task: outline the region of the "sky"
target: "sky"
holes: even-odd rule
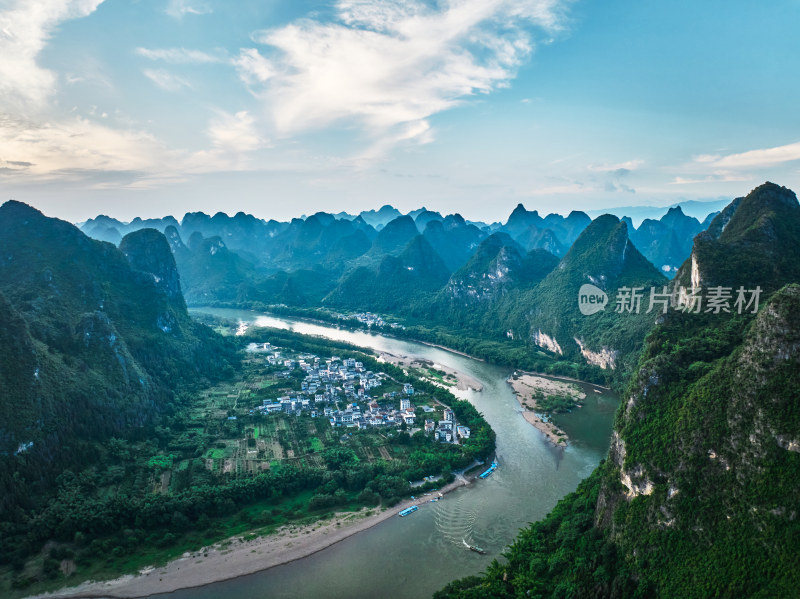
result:
[[[768,179],[800,191],[800,35],[800,0],[691,0],[59,0],[0,0],[0,198],[27,202],[49,215],[77,222],[102,213],[125,220],[195,211],[245,213],[282,220],[319,211],[355,213],[390,203],[404,212],[420,207],[488,222],[503,221],[518,203],[545,213],[738,197]]]

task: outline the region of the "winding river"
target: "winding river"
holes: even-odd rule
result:
[[[306,558],[265,571],[204,587],[160,595],[177,599],[284,599],[324,597],[328,599],[427,597],[453,579],[479,573],[513,541],[520,528],[545,516],[562,496],[574,490],[580,481],[587,477],[607,452],[618,396],[607,390],[597,393],[592,385],[581,384],[588,396],[584,407],[558,419],[558,424],[570,435],[570,445],[565,449],[552,447],[521,415],[519,405],[507,382],[510,370],[441,349],[414,342],[240,310],[209,308],[198,308],[195,312],[339,340],[401,356],[426,359],[472,376],[485,386],[481,392],[459,390],[456,394],[474,404],[496,432],[499,469],[490,477],[448,494],[442,502],[425,504],[410,517],[390,519]],[[468,551],[463,541],[485,548],[487,556]]]

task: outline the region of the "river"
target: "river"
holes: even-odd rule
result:
[[[456,391],[457,395],[475,405],[496,432],[498,469],[491,477],[450,493],[442,501],[423,505],[417,512],[405,518],[393,518],[304,559],[258,573],[198,588],[158,596],[182,599],[411,598],[429,597],[451,580],[482,572],[514,539],[520,529],[545,516],[564,495],[574,490],[582,479],[587,477],[607,452],[618,397],[610,391],[595,392],[596,387],[580,383],[587,395],[584,407],[557,419],[558,425],[569,434],[570,444],[566,449],[553,447],[521,416],[519,404],[506,381],[511,370],[431,346],[358,331],[352,331],[243,310],[198,308],[195,312],[339,340],[401,356],[423,358],[470,375],[483,384],[483,391]],[[466,549],[463,541],[483,547],[488,555],[480,555]]]

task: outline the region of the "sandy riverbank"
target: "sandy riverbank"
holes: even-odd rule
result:
[[[473,377],[447,366],[427,360],[415,359],[399,356],[386,352],[381,352],[379,358],[400,368],[431,369],[439,371],[451,376],[455,378],[455,387],[460,390],[466,390],[471,389],[477,391],[482,391],[483,387],[482,383]]]
[[[517,378],[510,377],[507,381],[513,389],[522,409],[524,419],[545,435],[550,442],[557,446],[566,446],[568,438],[566,434],[562,431],[550,420],[545,421],[537,415],[538,407],[535,397],[539,394],[569,396],[578,400],[585,399],[586,394],[576,386],[567,382],[550,379],[528,373],[518,373]]]
[[[189,553],[160,567],[143,569],[138,575],[128,575],[108,581],[90,581],[75,587],[35,596],[27,599],[125,598],[136,598],[214,583],[261,571],[309,556],[397,515],[402,509],[418,504],[422,510],[431,505],[430,499],[439,493],[434,494],[407,501],[381,511],[363,509],[358,512],[337,513],[334,518],[305,526],[285,526],[268,536],[247,541],[240,537],[235,537],[195,552]],[[461,477],[439,490],[443,495],[471,482]]]

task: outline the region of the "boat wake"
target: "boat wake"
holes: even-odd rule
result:
[[[437,531],[443,538],[455,545],[465,545],[468,549],[473,543],[473,530],[480,506],[464,507],[463,498],[459,498],[454,501],[436,502],[434,510],[435,522]]]

